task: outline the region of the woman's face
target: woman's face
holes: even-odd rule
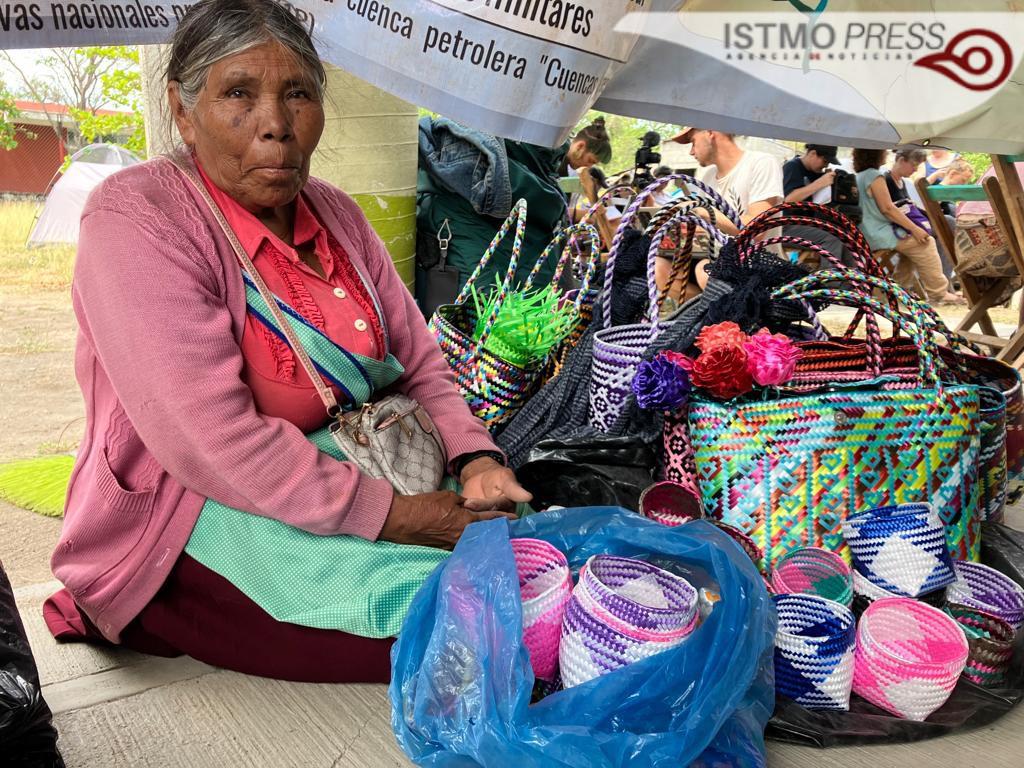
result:
[[[587,150],[585,140],[580,139],[572,142],[570,145],[566,156],[567,162],[572,168],[577,169],[584,167],[590,167],[598,164],[599,160],[595,154]]]
[[[187,112],[179,100],[176,82],[167,87],[170,105],[183,140],[194,149],[199,162],[212,181],[251,212],[288,205],[294,200],[308,179],[310,159],[324,128],[324,113],[314,83],[298,58],[277,42],[268,42],[217,62],[212,66],[194,109]]]
[[[918,164],[905,157],[897,157],[893,166],[893,170],[897,172],[899,176],[907,177],[912,176],[915,172],[918,166]]]

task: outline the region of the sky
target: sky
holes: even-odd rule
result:
[[[31,78],[46,75],[46,69],[36,64],[37,60],[46,56],[51,49],[22,49],[4,52],[10,54],[20,68]],[[20,85],[20,79],[4,56],[0,56],[0,75],[9,89],[17,89]]]

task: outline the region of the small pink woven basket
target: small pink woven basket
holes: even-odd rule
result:
[[[551,682],[556,678],[562,624],[565,608],[572,591],[572,577],[565,555],[549,543],[538,539],[518,538],[510,541],[517,568],[523,611],[524,644],[528,649],[535,678]]]
[[[842,557],[831,551],[815,547],[808,547],[792,551],[776,562],[771,581],[773,591],[777,594],[809,594],[832,600],[848,607],[853,603],[853,587],[851,569]]]
[[[674,527],[703,517],[699,495],[690,484],[667,480],[655,483],[644,490],[639,498],[639,510],[641,515],[667,526]]]
[[[886,598],[875,601],[865,610],[858,627],[853,686],[854,692],[882,709],[909,720],[922,721],[944,704],[953,691],[967,661],[969,649],[966,637],[955,621],[944,612],[915,600],[907,598]]]

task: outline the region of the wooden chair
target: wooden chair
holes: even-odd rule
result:
[[[963,273],[958,268],[954,235],[939,205],[939,202],[988,201],[1020,276],[1024,276],[1024,254],[1021,247],[1024,242],[1024,192],[1012,163],[1024,159],[992,155],[996,175],[977,185],[930,185],[923,179],[918,179],[917,188],[936,237],[948,253],[960,280],[969,305],[969,311],[957,326],[955,330],[981,346],[989,348],[996,358],[1017,365],[1024,362],[1024,302],[1019,314],[1016,331],[1008,337],[1002,337],[997,333],[989,312],[1004,293],[1013,277],[994,278],[997,282],[985,291],[975,276]]]

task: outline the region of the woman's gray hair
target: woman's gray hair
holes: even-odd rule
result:
[[[207,80],[210,68],[218,61],[270,41],[276,41],[297,57],[315,85],[318,98],[322,99],[326,80],[325,71],[310,37],[306,30],[285,6],[275,0],[201,0],[184,15],[171,40],[171,52],[166,71],[166,82],[178,82],[178,92],[183,106],[190,111],[194,107]]]

